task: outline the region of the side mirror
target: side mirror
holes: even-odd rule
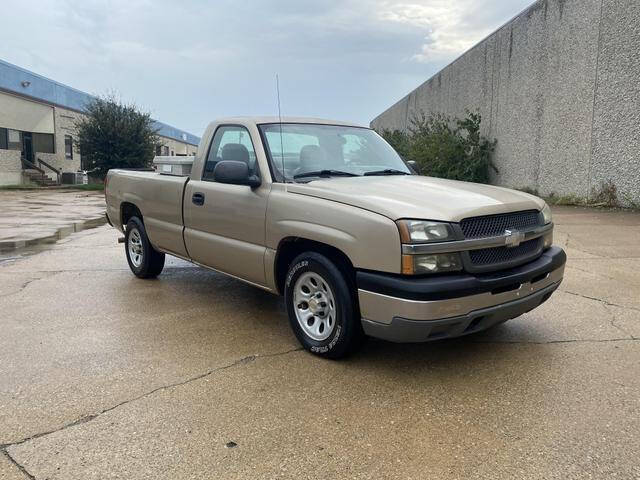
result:
[[[246,185],[256,189],[261,183],[260,178],[255,175],[251,175],[247,163],[240,161],[219,161],[214,168],[213,175],[214,181],[221,183],[242,185]]]
[[[418,166],[416,161],[412,160],[405,160],[405,162],[412,172],[416,174],[418,173]]]

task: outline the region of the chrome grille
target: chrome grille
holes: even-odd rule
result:
[[[542,238],[537,238],[522,243],[515,247],[508,247],[504,246],[468,251],[464,258],[467,270],[479,272],[497,270],[528,262],[538,257],[542,251]],[[463,219],[460,223],[460,228],[466,240],[504,235],[506,230],[527,231],[543,224],[541,214],[536,210],[524,211]]]
[[[461,229],[466,239],[480,238],[503,235],[505,231],[509,229],[516,230],[526,230],[542,224],[539,211],[534,210],[525,211],[463,219],[460,223]]]

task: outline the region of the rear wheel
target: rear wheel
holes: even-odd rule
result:
[[[353,289],[349,285],[340,269],[326,257],[314,252],[307,252],[296,257],[289,268],[285,285],[285,301],[290,324],[297,338],[306,349],[319,356],[336,359],[347,355],[358,348],[364,336]]]
[[[150,243],[143,223],[138,217],[131,217],[127,223],[125,233],[125,250],[128,263],[132,272],[139,278],[154,278],[162,272],[165,260],[165,254],[155,250]]]

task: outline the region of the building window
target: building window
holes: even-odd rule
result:
[[[161,148],[162,150],[162,146],[160,145],[156,145],[155,151],[155,155],[157,156],[161,156],[162,155]]]
[[[8,149],[7,129],[5,128],[0,128],[0,149]]]
[[[167,146],[163,146],[163,155],[165,156],[169,156],[169,147]]]
[[[173,149],[171,152],[171,156],[174,156],[175,155]]]
[[[46,153],[51,154],[55,153],[54,140],[54,134],[49,134],[33,133],[33,139],[34,151],[37,153]]]
[[[68,160],[73,158],[73,141],[72,136],[68,135],[65,135],[65,156]]]
[[[22,136],[20,131],[8,129],[7,132],[7,145],[9,150],[15,150],[22,151]]]

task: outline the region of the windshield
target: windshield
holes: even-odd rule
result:
[[[348,174],[356,176],[368,174],[411,174],[410,170],[392,147],[375,132],[366,128],[313,124],[264,124],[259,126],[266,144],[275,181],[286,181],[307,182],[318,177],[328,177]]]

